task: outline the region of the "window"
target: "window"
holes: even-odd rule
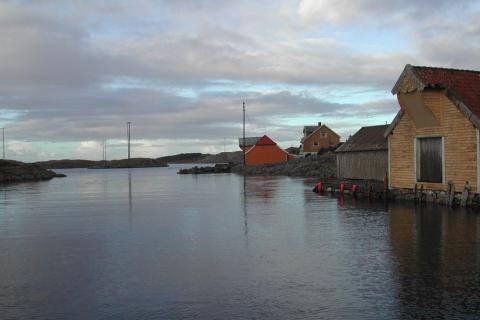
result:
[[[327,132],[320,132],[320,138],[327,138]]]
[[[443,148],[442,137],[430,137],[426,138],[416,138],[416,173],[418,182],[426,182],[443,183]]]
[[[314,141],[313,144],[314,146],[318,146],[319,144],[319,142],[318,141]]]

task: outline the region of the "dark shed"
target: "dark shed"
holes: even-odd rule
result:
[[[341,146],[335,151],[337,156],[337,174],[339,178],[354,179],[363,179],[382,180],[385,174],[388,170],[388,140],[383,136],[389,125],[373,126],[363,127],[351,137]]]

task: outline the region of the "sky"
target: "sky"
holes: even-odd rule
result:
[[[323,122],[342,136],[343,141],[363,126],[390,123],[399,107],[390,91],[406,64],[479,70],[480,34],[480,5],[478,1],[342,0],[335,1],[317,0],[204,0],[68,1],[0,1],[0,126],[5,128],[5,158],[26,161],[57,159],[101,159],[103,142],[107,143],[107,157],[114,160],[127,157],[126,122],[131,121],[132,157],[157,157],[184,152],[213,153],[238,150],[238,139],[242,134],[242,101],[246,103],[247,136],[268,135],[282,147],[299,146],[303,126]]]

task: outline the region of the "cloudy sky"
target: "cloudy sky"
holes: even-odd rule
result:
[[[0,126],[5,128],[7,158],[25,161],[67,158],[101,159],[103,140],[107,141],[108,158],[126,158],[126,121],[132,121],[132,156],[155,157],[183,152],[216,152],[237,150],[237,137],[241,135],[242,101],[247,103],[247,135],[267,134],[284,147],[298,146],[303,126],[323,121],[345,138],[364,125],[383,124],[393,118],[399,106],[389,91],[406,64],[452,67],[478,70],[480,46],[480,4],[474,1],[344,0],[271,0],[87,1],[37,1],[1,1],[0,6]]]

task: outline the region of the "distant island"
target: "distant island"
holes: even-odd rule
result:
[[[33,164],[46,169],[67,169],[78,168],[101,169],[124,168],[137,168],[160,167],[167,167],[169,163],[173,164],[206,163],[242,163],[242,151],[237,152],[225,152],[213,155],[212,154],[194,153],[184,153],[156,158],[136,158],[116,160],[99,161],[76,159],[71,159],[53,160],[34,162]]]
[[[216,154],[190,153],[184,153],[168,156],[161,157],[156,159],[163,161],[167,163],[177,164],[190,163],[204,163],[202,164],[211,163],[241,163],[243,158],[242,151],[237,151],[233,152],[223,152]]]
[[[333,153],[329,152],[321,156],[308,158],[301,158],[281,164],[245,167],[241,165],[243,157],[242,152],[224,152],[217,154],[185,153],[155,158],[137,158],[103,161],[75,159],[50,160],[31,163],[26,163],[10,160],[0,160],[0,183],[48,180],[57,177],[64,177],[65,175],[56,173],[49,169],[71,169],[76,168],[99,169],[134,168],[165,167],[169,164],[227,164],[227,166],[208,167],[212,170],[205,170],[197,167],[182,169],[180,173],[203,173],[232,172],[250,175],[275,175],[298,176],[320,176],[329,177],[335,175],[335,157]]]
[[[97,161],[76,159],[72,160],[70,159],[54,160],[42,161],[33,163],[33,164],[46,169],[67,169],[78,168],[101,169],[129,168],[136,168],[159,167],[166,167],[169,165],[163,161],[158,159],[144,158],[131,158],[129,159],[112,160],[104,161]]]

